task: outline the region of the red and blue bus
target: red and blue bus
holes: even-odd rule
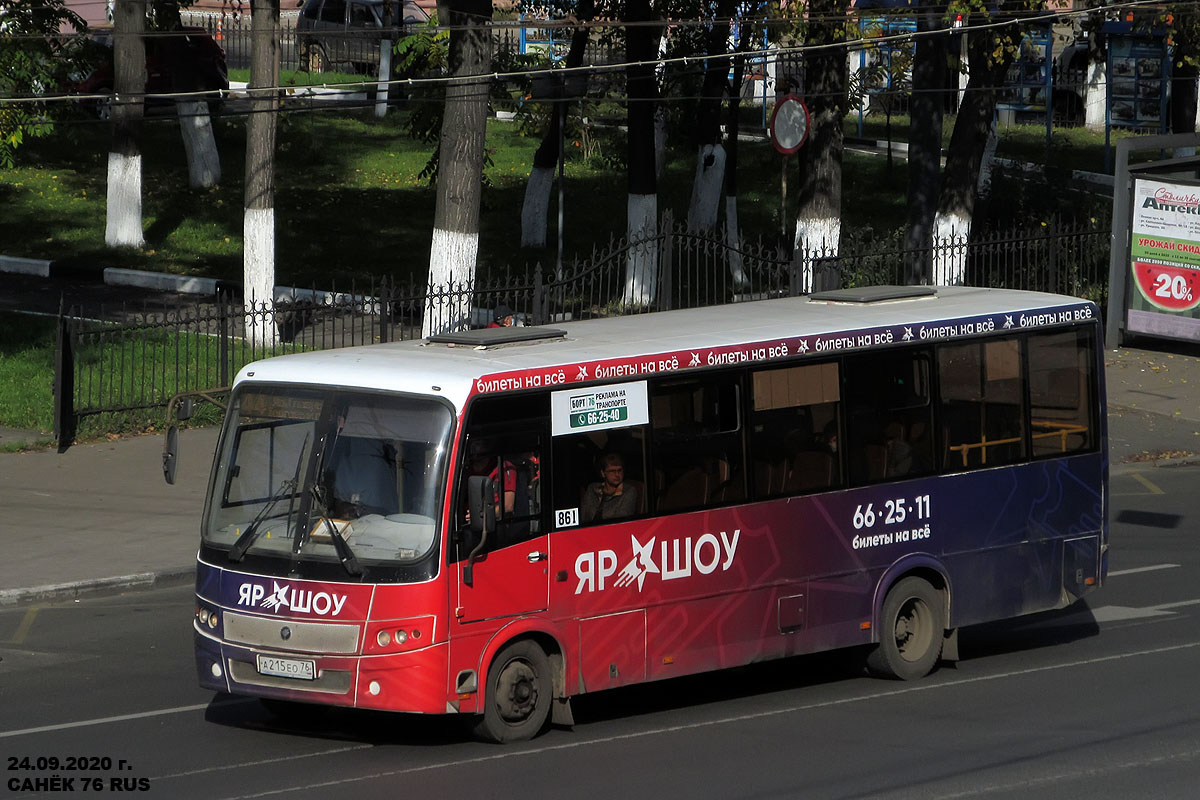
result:
[[[583,693],[836,648],[864,646],[872,673],[915,680],[957,654],[959,629],[968,626],[1066,606],[1102,585],[1107,565],[1107,443],[1099,312],[1091,302],[1057,295],[960,287],[875,287],[715,307],[528,327],[475,330],[410,341],[283,356],[249,364],[236,377],[213,466],[202,526],[196,589],[195,654],[201,686],[293,708],[302,703],[469,717],[481,737],[506,742],[532,737],[552,722],[571,724],[571,698]]]

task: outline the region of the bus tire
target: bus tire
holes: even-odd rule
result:
[[[488,674],[484,712],[475,725],[474,734],[482,740],[498,743],[507,743],[528,740],[537,735],[546,725],[553,700],[553,686],[550,661],[543,649],[534,641],[527,639],[514,642],[503,648],[494,660]]]
[[[940,657],[944,638],[945,619],[940,593],[925,580],[910,576],[901,580],[890,589],[885,599],[880,618],[880,642],[867,658],[867,667],[871,673],[880,677],[901,680],[916,680],[930,673]]]

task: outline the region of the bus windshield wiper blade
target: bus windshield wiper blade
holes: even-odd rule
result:
[[[257,538],[261,525],[275,505],[287,494],[294,498],[299,478],[299,473],[307,445],[308,439],[307,434],[301,446],[294,473],[293,478],[282,482],[279,489],[270,499],[234,543],[228,554],[228,559],[232,562],[240,562],[249,548]],[[290,520],[292,509],[289,503],[288,519]]]
[[[327,516],[322,515],[321,520],[326,526],[339,559],[348,574],[357,577],[362,575],[363,571],[352,550],[341,533]]]

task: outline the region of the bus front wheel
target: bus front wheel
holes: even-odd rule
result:
[[[901,680],[915,680],[928,674],[935,666],[941,653],[944,636],[945,621],[940,593],[926,581],[917,577],[907,577],[897,583],[887,594],[880,618],[880,642],[867,658],[868,669],[877,676]]]
[[[498,654],[488,673],[487,693],[484,712],[475,727],[475,734],[486,741],[505,743],[528,740],[538,734],[546,724],[552,703],[553,686],[549,659],[540,646],[532,640],[521,640],[508,645]]]

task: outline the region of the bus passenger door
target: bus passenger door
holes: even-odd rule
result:
[[[535,431],[473,439],[468,444],[468,454],[460,490],[460,521],[456,558],[457,598],[455,602],[455,616],[464,623],[515,616],[543,611],[548,607],[549,583],[549,539],[542,527],[540,462],[541,436]],[[484,540],[470,532],[465,513],[466,477],[473,474],[491,476],[495,492],[496,524]]]

